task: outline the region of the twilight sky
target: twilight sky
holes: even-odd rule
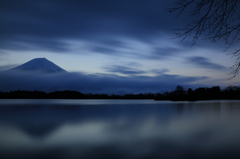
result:
[[[86,93],[90,92],[103,93],[124,93],[155,92],[172,91],[176,85],[182,85],[186,87],[212,86],[217,85],[223,86],[234,85],[238,85],[239,77],[229,80],[230,67],[235,60],[226,54],[231,52],[235,46],[227,51],[223,52],[225,48],[223,42],[211,43],[199,40],[195,45],[191,47],[191,37],[182,42],[181,39],[171,39],[175,37],[173,29],[181,28],[188,23],[191,18],[188,14],[184,14],[176,19],[177,13],[171,13],[166,9],[174,7],[173,0],[164,1],[162,0],[20,0],[0,0],[0,70],[5,70],[24,63],[34,58],[44,57],[71,73],[68,76],[55,79],[55,77],[44,77],[39,78],[28,75],[23,77],[1,73],[0,85],[3,91],[13,90],[18,88],[30,90],[34,89],[48,91],[67,89],[77,90]],[[49,86],[57,83],[58,86],[51,87]],[[49,88],[44,88],[48,82]],[[37,80],[29,78],[36,78]]]

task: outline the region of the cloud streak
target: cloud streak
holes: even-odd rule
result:
[[[70,39],[75,40],[98,41],[98,42],[114,40],[118,37],[132,38],[141,40],[148,39],[152,39],[152,37],[157,37],[159,32],[169,30],[169,25],[166,21],[171,21],[165,16],[163,16],[163,12],[170,15],[165,9],[159,10],[162,6],[170,4],[170,2],[162,2],[154,0],[145,1],[127,0],[116,2],[109,0],[74,1],[54,0],[50,1],[40,0],[33,1],[29,0],[25,0],[24,3],[17,0],[9,0],[1,3],[0,12],[1,27],[0,25],[1,35],[0,39],[1,43],[0,48],[22,50],[37,50],[66,51],[65,43],[58,41]]]
[[[194,56],[195,57],[191,57],[186,60],[188,64],[189,63],[190,63],[195,65],[201,68],[203,68],[215,70],[228,70],[230,69],[222,65],[211,62],[210,60],[204,57]]]
[[[120,66],[115,65],[111,66],[105,67],[104,68],[107,72],[116,73],[120,73],[126,75],[137,75],[146,73],[146,72],[141,70],[129,67],[124,66]]]

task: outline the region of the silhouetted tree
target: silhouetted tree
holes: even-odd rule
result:
[[[221,90],[219,86],[217,86],[207,89],[208,91],[208,97],[211,99],[220,99],[221,97],[221,93],[220,95],[221,91]]]
[[[171,93],[171,98],[170,96],[171,100],[186,100],[185,92],[183,87],[179,85],[177,85],[174,91]]]
[[[195,101],[196,99],[195,93],[190,87],[187,92],[187,96],[189,97],[187,97],[189,101]]]
[[[193,44],[203,35],[203,39],[211,42],[215,42],[222,39],[225,43],[227,49],[232,46],[232,44],[236,43],[240,41],[240,10],[239,6],[240,4],[240,0],[176,0],[175,5],[177,6],[168,10],[171,12],[178,11],[178,16],[182,14],[186,9],[194,19],[190,23],[186,24],[185,28],[177,29],[176,36],[182,38],[182,40],[189,36],[193,34]],[[234,78],[239,72],[240,66],[240,49],[236,49],[232,54],[236,59],[235,63],[232,67],[232,74]]]
[[[193,91],[190,87],[188,90],[188,94],[191,94]]]
[[[175,89],[175,92],[180,93],[180,94],[184,92],[184,90],[182,86],[178,85],[177,85]]]

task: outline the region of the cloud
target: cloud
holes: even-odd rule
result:
[[[112,73],[119,73],[129,76],[138,76],[142,74],[152,74],[152,73],[156,75],[166,75],[167,71],[168,72],[170,71],[167,69],[154,69],[145,71],[135,68],[124,66],[114,65],[110,65],[112,66],[107,66],[102,68],[106,70],[105,71]],[[140,64],[136,63],[129,63],[126,65],[136,67],[142,66]],[[147,75],[146,77],[148,77]]]
[[[194,64],[195,65],[201,68],[211,69],[216,70],[228,70],[230,69],[224,66],[219,64],[213,63],[208,59],[204,57],[194,56],[195,57],[190,57],[185,61],[188,63]]]
[[[89,50],[97,53],[110,54],[118,53],[118,51],[112,48],[110,48],[106,46],[92,46],[92,48],[91,46]]]
[[[1,24],[0,28],[1,32],[0,42],[1,42],[0,48],[12,50],[49,50],[59,52],[68,49],[64,40],[77,40],[96,41],[101,42],[105,39],[117,39],[118,37],[122,37],[147,41],[162,34],[164,34],[171,29],[169,22],[172,20],[167,16],[173,16],[165,9],[172,3],[153,0],[146,1],[128,0],[124,0],[117,2],[110,0],[72,1],[58,0],[47,1],[45,0],[35,0],[34,2],[30,0],[26,0],[23,2],[16,0],[9,0],[1,3],[0,10],[0,15]],[[115,41],[115,44],[120,44],[119,42]],[[112,40],[105,40],[109,42]]]
[[[165,59],[170,58],[172,57],[177,56],[177,52],[179,52],[179,47],[178,49],[170,46],[165,46],[167,47],[160,47],[154,48],[152,52],[148,55],[147,55],[149,59],[158,60],[167,60]]]
[[[187,18],[182,18],[174,19],[175,14],[169,13],[167,9],[172,7],[175,0],[165,1],[147,0],[149,1],[127,0],[122,0],[118,2],[107,0],[76,1],[72,0],[67,1],[63,0],[34,0],[36,1],[26,0],[22,2],[15,0],[1,2],[0,9],[0,19],[1,23],[0,28],[1,32],[0,41],[0,49],[19,51],[43,51],[59,53],[75,53],[84,54],[84,50],[88,53],[92,52],[109,55],[134,55],[138,58],[152,60],[165,60],[178,55],[177,53],[182,52],[186,49],[184,46],[191,47],[191,40],[188,39],[181,43],[182,48],[175,47],[176,41],[170,39],[175,36],[172,29],[181,27],[181,23]],[[149,50],[142,50],[141,43],[148,46]],[[130,43],[131,40],[137,42],[142,42],[135,45]],[[154,45],[157,40],[162,45]],[[81,47],[81,51],[75,49]]]
[[[146,72],[141,70],[129,67],[124,66],[112,65],[113,66],[108,66],[103,68],[108,72],[115,73],[119,73],[127,75],[137,75],[146,73]]]
[[[143,65],[137,62],[129,62],[131,63],[127,63],[126,65],[136,67],[141,67]]]
[[[178,28],[182,28],[181,24],[189,22],[189,18],[181,17],[174,19],[176,15],[168,12],[167,8],[173,8],[175,0],[163,1],[150,0],[146,1],[132,0],[122,0],[117,2],[110,0],[94,0],[88,1],[84,0],[80,1],[68,0],[53,0],[49,1],[45,0],[25,0],[22,2],[17,0],[1,1],[0,10],[0,19],[1,23],[0,28],[1,32],[0,41],[0,49],[24,51],[26,50],[62,52],[70,52],[73,48],[69,45],[69,41],[74,41],[85,42],[92,46],[93,51],[100,53],[113,54],[117,51],[113,48],[125,47],[125,42],[118,39],[132,39],[150,44],[155,40],[160,38],[164,40],[169,39],[175,36],[172,29]],[[146,57],[152,59],[164,59],[167,57],[175,56],[176,52],[175,48],[169,46],[165,48],[158,48],[154,49],[150,56]],[[185,40],[181,45],[191,47],[191,39]],[[103,45],[94,47],[96,43]],[[210,44],[216,48],[217,44]],[[204,43],[204,47],[209,43]]]
[[[151,72],[157,74],[161,75],[166,73],[170,71],[167,69],[154,69],[152,70],[151,71]]]
[[[139,75],[127,77],[119,76],[115,75],[101,74],[92,74],[88,75],[80,73],[47,74],[19,73],[13,73],[4,71],[0,73],[0,91],[10,91],[19,89],[22,90],[27,90],[31,91],[36,90],[50,92],[50,91],[65,90],[72,90],[79,91],[83,93],[104,93],[111,94],[142,93],[150,92],[154,93],[159,92],[170,91],[174,89],[178,85],[182,85],[188,87],[198,87],[192,83],[201,80],[207,79],[208,78],[203,76],[197,77],[184,76],[163,74],[152,77],[148,76],[139,76]]]
[[[2,65],[4,66],[0,66],[0,72],[2,70],[6,70],[16,67],[18,65]]]
[[[7,50],[20,51],[25,51],[38,50],[45,51],[62,52],[67,51],[70,49],[69,44],[66,43],[55,39],[47,39],[39,37],[27,37],[21,36],[23,37],[20,37],[12,39],[8,39],[4,40],[5,39],[0,39],[1,45],[0,43],[0,48],[3,49]]]

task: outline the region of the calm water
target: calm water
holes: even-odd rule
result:
[[[190,102],[177,102],[144,100],[0,100],[0,158],[25,158],[60,158],[102,159],[150,159],[161,158],[165,159],[178,158],[240,158],[240,101],[212,101]]]

